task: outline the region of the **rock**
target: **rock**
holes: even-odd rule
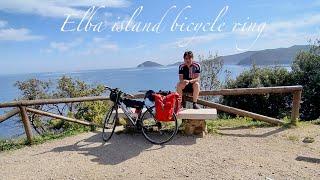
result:
[[[310,137],[305,137],[302,142],[307,143],[312,143],[316,140],[314,138]]]
[[[190,135],[199,135],[203,137],[203,136],[207,131],[206,124],[205,120],[185,120],[187,119],[183,120],[183,125],[185,134]]]

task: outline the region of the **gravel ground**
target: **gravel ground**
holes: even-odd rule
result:
[[[114,136],[109,143],[102,144],[101,134],[92,132],[49,142],[40,145],[24,148],[19,150],[0,153],[0,179],[128,179],[245,179],[320,179],[320,126],[310,125],[310,126],[291,129],[286,129],[279,127],[247,129],[227,128],[221,129],[217,135],[208,135],[203,138],[199,138],[191,136],[176,136],[173,141],[163,146],[153,145],[148,142],[139,134],[134,135],[122,134]],[[308,136],[314,137],[315,143],[302,143],[303,139]]]

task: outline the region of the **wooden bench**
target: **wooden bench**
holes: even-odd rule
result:
[[[217,118],[217,110],[215,109],[181,109],[177,115],[177,119],[182,119],[182,125],[184,129],[184,133],[188,135],[199,135],[203,136],[207,131],[206,123],[205,120],[212,120]],[[118,114],[120,118],[126,118],[125,114],[123,113],[122,109],[118,109]]]
[[[177,116],[179,118],[177,119],[182,119],[182,124],[184,131],[185,134],[190,135],[198,135],[203,136],[207,131],[206,121],[204,120],[212,120],[217,118],[217,110],[215,109],[184,109],[179,112]]]

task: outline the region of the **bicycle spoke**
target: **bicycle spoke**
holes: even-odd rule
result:
[[[163,122],[156,120],[154,115],[154,111],[150,111],[148,110],[143,114],[142,119],[142,127],[143,125],[142,131],[145,137],[151,142],[157,144],[161,144],[167,142],[173,138],[173,137],[176,133],[178,129],[177,120],[175,116],[174,115],[173,121]]]

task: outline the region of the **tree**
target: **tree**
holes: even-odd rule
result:
[[[28,100],[43,99],[49,98],[51,97],[50,90],[50,85],[52,85],[52,84],[49,80],[48,82],[39,80],[35,78],[24,81],[17,81],[14,85],[22,92],[22,96],[20,99]],[[33,128],[38,134],[41,134],[45,132],[46,128],[44,122],[42,121],[40,116],[35,114],[28,114],[29,116],[30,121]],[[31,108],[42,110],[46,110],[44,105],[35,105]]]
[[[297,55],[293,63],[292,68],[292,79],[294,84],[298,84],[303,86],[302,98],[301,111],[301,118],[307,120],[312,120],[316,119],[320,117],[320,41],[318,38],[311,47],[309,51],[301,52]]]
[[[221,73],[223,65],[223,61],[217,54],[213,55],[210,52],[208,56],[209,57],[199,56],[199,58],[201,66],[200,86],[200,89],[203,90],[212,90],[219,89],[221,86],[222,85],[218,77],[219,74]],[[213,97],[210,97],[208,96],[204,98],[207,100],[213,100]]]
[[[32,100],[36,99],[57,98],[70,98],[88,96],[98,96],[102,95],[105,91],[104,86],[102,85],[91,86],[83,81],[77,80],[72,79],[71,77],[64,76],[57,80],[57,83],[52,83],[49,81],[43,81],[35,79],[31,79],[23,82],[18,81],[16,85],[22,93],[21,99],[25,99]],[[109,106],[108,102],[104,101],[98,101],[94,102],[68,103],[63,105],[59,104],[47,105],[38,105],[31,107],[33,108],[46,111],[52,111],[61,115],[66,116],[73,117],[90,121],[101,124],[103,119],[103,117]],[[41,117],[35,114],[32,113],[28,114],[32,125],[35,130],[38,134],[42,134],[49,131],[61,131],[65,130],[69,128],[78,128],[83,127],[73,123],[69,123],[65,121]]]

